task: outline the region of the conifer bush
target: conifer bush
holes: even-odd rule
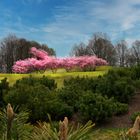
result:
[[[0,107],[4,107],[5,106],[4,95],[5,93],[6,95],[6,93],[9,89],[9,81],[8,83],[7,78],[5,78],[1,80],[0,83]]]
[[[116,108],[115,106],[116,110],[115,116],[116,115],[120,115],[124,114],[128,112],[128,104],[117,102],[115,104]]]
[[[53,90],[57,88],[57,85],[54,79],[49,79],[49,78],[45,76],[41,77],[34,77],[30,75],[29,77],[24,77],[21,79],[17,80],[13,87],[15,87],[15,88],[19,86],[17,85],[23,84],[31,86],[34,86],[39,84],[44,86],[48,88],[49,90]]]
[[[139,80],[140,78],[140,65],[138,65],[131,68],[131,76],[133,80]]]
[[[48,120],[47,115],[48,114],[50,114],[54,120],[58,120],[64,117],[64,116],[68,116],[68,117],[72,116],[73,111],[73,107],[68,106],[67,103],[62,102],[62,100],[60,100],[54,90],[56,87],[54,80],[46,78],[47,77],[40,78],[30,77],[28,78],[24,78],[20,80],[19,80],[13,85],[5,96],[5,100],[7,103],[9,102],[13,104],[15,106],[19,106],[19,108],[23,109],[27,109],[30,111],[29,120],[30,121],[34,123],[35,122],[39,120]]]
[[[87,92],[82,96],[81,96],[79,101],[78,103],[79,111],[81,119],[85,121],[90,120],[97,122],[101,122],[106,120],[114,114],[115,114],[116,111],[115,104],[114,100],[110,98],[109,100],[107,97],[103,97],[102,95],[98,94],[92,94],[91,92]]]

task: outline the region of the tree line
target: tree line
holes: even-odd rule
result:
[[[74,56],[78,56],[91,55],[95,55],[98,57],[105,59],[109,64],[109,65],[114,66],[128,67],[131,66],[136,65],[140,63],[140,40],[138,40],[134,41],[130,47],[129,47],[127,42],[124,40],[122,40],[118,41],[114,46],[113,44],[109,38],[107,34],[103,33],[95,33],[91,38],[88,43],[86,46],[86,44],[82,42],[79,44],[74,45],[73,50],[72,48],[71,55]]]
[[[45,44],[41,44],[35,41],[30,41],[23,38],[19,38],[14,35],[10,35],[6,37],[0,41],[0,72],[7,73],[11,73],[12,71],[12,67],[17,60],[20,60],[25,59],[31,57],[30,50],[31,47],[35,47],[39,49],[41,49],[47,51],[49,55],[53,55],[55,56],[56,54],[54,50],[55,49],[50,48]]]
[[[73,50],[72,48],[71,55],[74,56],[82,56],[86,55],[90,56],[95,55],[100,58],[104,59],[112,66],[117,66],[126,67],[135,65],[140,63],[140,40],[138,40],[134,41],[130,47],[128,47],[128,43],[124,40],[119,41],[114,45],[109,38],[107,34],[100,32],[101,33],[96,33],[92,36],[87,45],[86,44],[82,42],[79,44],[74,45]],[[48,52],[49,55],[56,55],[55,51],[53,48],[49,48],[47,44],[41,44],[35,41],[30,41],[24,38],[19,38],[14,35],[9,35],[0,41],[0,72],[7,73],[11,73],[12,71],[12,67],[17,60],[21,60],[32,57],[31,56],[29,52],[31,48],[31,47],[35,47],[38,49],[42,49]]]

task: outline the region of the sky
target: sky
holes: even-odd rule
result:
[[[45,43],[56,51],[57,56],[62,57],[69,56],[71,50],[74,44],[78,44],[81,42],[87,43],[94,33],[99,32],[103,32],[108,34],[112,42],[115,43],[120,40],[124,39],[130,44],[137,39],[140,39],[140,0],[0,0],[0,40],[9,35],[9,34],[13,34],[20,38],[24,38],[28,40],[34,40],[40,43]]]

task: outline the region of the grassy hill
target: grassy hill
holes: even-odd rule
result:
[[[122,116],[117,116],[117,119],[112,119],[113,124],[105,124],[101,125],[93,130],[93,140],[117,140],[128,139],[124,137],[127,130],[133,125],[130,122],[128,127],[126,127],[125,128],[126,120],[129,120],[129,117],[132,112],[130,109],[131,107],[133,111],[138,111],[139,109],[139,107],[136,108],[135,106],[138,106],[140,97],[140,95],[139,95],[135,97],[138,100],[137,103],[134,97],[132,101],[130,102],[133,103],[135,102],[135,104],[129,104],[129,114],[126,114]],[[113,69],[111,68],[113,67],[107,66],[96,67],[96,71],[86,72],[74,72],[76,71],[71,72],[67,72],[63,69],[59,69],[56,73],[52,73],[51,71],[45,71],[44,73],[40,73],[22,74],[0,74],[0,80],[6,77],[11,85],[18,79],[22,78],[23,77],[27,77],[31,75],[37,77],[41,77],[44,75],[54,79],[57,83],[59,88],[63,86],[63,83],[64,79],[69,79],[67,78],[79,76],[81,77],[85,76],[92,77],[96,77],[100,75],[103,75],[108,72],[109,69]],[[125,127],[118,127],[118,126],[120,126],[115,124],[119,124],[118,123]],[[139,140],[140,138],[140,134],[138,138]],[[116,127],[112,126],[114,125],[114,123]],[[120,136],[120,134],[124,136]],[[124,119],[121,118],[124,117]],[[136,110],[137,108],[138,110]]]
[[[84,77],[82,76],[96,77],[100,75],[104,75],[108,70],[112,68],[111,66],[99,66],[101,67],[97,67],[96,70],[97,71],[83,72],[67,72],[63,69],[58,69],[56,73],[52,73],[52,71],[46,71],[43,73],[39,73],[23,74],[7,74],[1,73],[0,76],[0,80],[6,77],[8,80],[11,86],[12,85],[14,84],[16,80],[21,79],[23,77],[27,77],[31,75],[37,77],[42,77],[44,75],[49,77],[55,79],[56,83],[57,81],[58,88],[62,87],[63,85],[63,80],[71,77],[75,77],[77,76]]]

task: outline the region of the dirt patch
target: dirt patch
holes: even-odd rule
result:
[[[119,116],[112,116],[114,117],[102,126],[104,128],[128,128],[132,126],[132,123],[130,119],[130,115],[134,113],[135,112],[140,111],[140,92],[138,92],[133,98],[130,103],[129,106],[129,110],[127,114]]]

